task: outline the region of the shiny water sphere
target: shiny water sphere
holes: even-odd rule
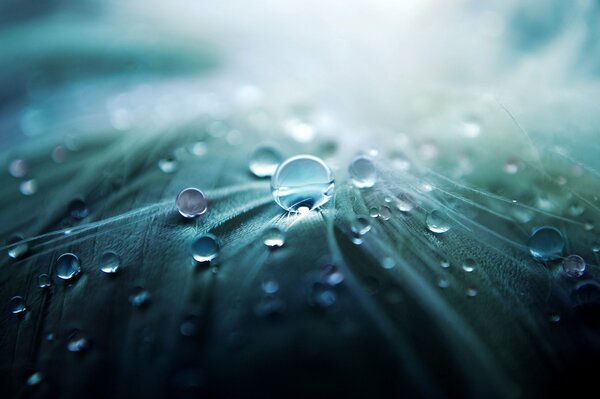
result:
[[[51,279],[49,275],[45,274],[40,274],[38,277],[38,287],[43,289],[48,288],[51,286]]]
[[[115,253],[111,251],[107,251],[101,256],[100,263],[100,270],[105,273],[112,274],[116,273],[119,269],[121,262],[120,257]]]
[[[146,306],[149,302],[151,297],[149,292],[142,287],[135,287],[131,292],[129,296],[129,300],[132,305],[136,307],[142,307]]]
[[[10,313],[15,314],[23,314],[27,309],[27,305],[24,298],[20,296],[15,296],[10,299],[9,304],[9,309]]]
[[[365,234],[370,231],[371,227],[369,220],[365,217],[359,216],[353,220],[351,225],[351,229],[354,234],[358,236],[361,236]]]
[[[55,264],[55,272],[57,276],[61,279],[66,280],[70,280],[77,276],[81,273],[81,266],[79,258],[75,255],[71,253],[65,253],[60,256],[57,260]]]
[[[24,242],[24,237],[20,235],[17,235],[10,239],[9,243],[10,247],[7,252],[8,256],[13,259],[18,259],[24,256],[28,250],[29,246],[27,242]]]
[[[69,214],[72,218],[77,220],[81,220],[85,218],[89,215],[89,211],[85,202],[81,199],[78,198],[73,200],[69,203],[68,210]]]
[[[282,247],[285,243],[285,234],[280,228],[273,226],[274,227],[267,228],[263,234],[263,243],[268,247],[273,248],[277,248]]]
[[[250,171],[257,177],[268,177],[273,175],[282,160],[281,154],[273,148],[268,146],[263,146],[258,148],[252,153],[249,164]]]
[[[215,259],[218,255],[220,248],[217,239],[214,235],[210,234],[199,235],[193,242],[192,245],[192,255],[195,261],[200,262],[198,263],[210,262]]]
[[[158,162],[158,166],[161,171],[168,174],[173,173],[177,170],[178,164],[176,160],[172,158],[166,158],[164,159],[160,159]]]
[[[328,166],[320,159],[309,155],[300,155],[288,159],[279,165],[272,177],[271,182],[271,188],[273,197],[276,203],[281,206],[284,210],[291,212],[302,212],[320,207],[329,201],[334,189],[334,178],[332,173]]]
[[[444,233],[450,230],[451,226],[450,222],[447,217],[446,214],[438,210],[434,210],[427,215],[426,220],[427,228],[432,232],[438,234]]]
[[[563,259],[563,270],[566,275],[570,277],[575,278],[581,277],[584,273],[586,269],[586,262],[581,256],[577,255],[570,255]]]
[[[193,218],[204,214],[208,209],[208,201],[204,193],[200,190],[196,188],[186,188],[179,193],[176,199],[176,205],[178,210],[181,215],[187,218]]]
[[[349,168],[349,175],[354,186],[358,188],[368,188],[374,186],[378,178],[378,174],[374,163],[369,157],[362,155],[352,159]]]
[[[542,261],[549,261],[559,259],[562,255],[564,249],[565,243],[563,236],[560,231],[553,227],[545,226],[535,230],[528,241],[529,250],[534,259]]]

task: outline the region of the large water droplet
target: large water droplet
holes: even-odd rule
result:
[[[368,156],[360,155],[352,160],[349,167],[349,172],[353,185],[358,188],[368,188],[373,186],[376,182],[378,178],[378,174],[374,163]]]
[[[279,228],[274,226],[266,229],[263,235],[263,241],[266,246],[272,248],[278,248],[283,246],[285,242],[285,233]]]
[[[249,164],[250,171],[257,177],[268,177],[273,175],[282,160],[282,156],[278,151],[271,147],[263,146],[258,148],[252,153]]]
[[[570,255],[563,259],[563,269],[566,275],[570,277],[575,278],[581,277],[584,273],[586,269],[586,263],[584,259],[580,256],[576,255]]]
[[[214,235],[210,234],[205,234],[197,237],[192,244],[192,255],[194,259],[198,262],[202,263],[206,262],[210,262],[215,259],[218,255],[220,248],[217,239]]]
[[[100,270],[105,273],[112,274],[116,273],[119,269],[121,263],[121,259],[116,253],[111,251],[107,251],[101,256],[100,263]]]
[[[320,159],[309,155],[300,155],[288,159],[279,165],[272,177],[271,182],[272,194],[277,204],[287,211],[292,212],[298,212],[306,209],[311,210],[320,207],[329,201],[333,192],[334,186],[334,178],[332,173],[328,166]]]
[[[20,296],[15,296],[10,299],[9,304],[9,311],[13,314],[23,314],[27,309],[27,305],[24,298]]]
[[[7,252],[8,256],[13,259],[18,259],[25,255],[29,248],[28,243],[24,242],[24,237],[17,235],[12,238],[9,242],[10,247]]]
[[[204,214],[208,208],[208,200],[202,191],[196,188],[186,188],[179,193],[176,199],[176,205],[178,210],[181,215],[187,218],[193,218]]]
[[[427,215],[426,222],[428,228],[431,232],[439,234],[444,233],[450,230],[451,226],[449,221],[446,215],[442,212],[438,210],[434,210]]]
[[[387,206],[384,205],[380,207],[379,212],[379,216],[384,220],[388,220],[392,217],[391,209]]]
[[[535,259],[543,261],[548,261],[557,259],[561,257],[564,249],[565,244],[564,239],[560,231],[553,227],[546,226],[535,230],[531,236],[528,242],[529,249],[531,254]]]
[[[55,264],[55,269],[56,275],[60,278],[64,280],[69,280],[77,276],[81,273],[81,266],[79,258],[75,255],[71,253],[65,253],[60,256],[57,260]]]
[[[74,219],[79,220],[86,218],[89,214],[89,212],[86,204],[83,200],[78,198],[71,201],[68,207],[68,211],[70,216]]]

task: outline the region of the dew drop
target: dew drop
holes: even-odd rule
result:
[[[176,160],[172,158],[166,158],[164,159],[160,159],[158,162],[158,166],[161,171],[168,174],[173,173],[177,170],[178,164]]]
[[[340,284],[344,281],[344,276],[340,269],[336,266],[332,264],[327,264],[323,266],[323,280],[327,285],[332,286],[336,286]]]
[[[279,228],[275,226],[266,229],[263,235],[263,241],[264,245],[270,248],[277,248],[282,247],[285,243],[285,233]]]
[[[51,279],[49,275],[45,274],[40,274],[38,277],[38,287],[44,289],[49,288],[51,285]]]
[[[121,259],[116,253],[111,251],[108,251],[103,253],[100,260],[100,270],[105,273],[112,274],[116,273],[119,269],[121,263]]]
[[[529,250],[531,254],[536,260],[545,261],[555,260],[561,257],[564,249],[565,244],[564,239],[560,231],[553,227],[546,226],[535,230],[528,241]]]
[[[272,295],[278,292],[279,288],[279,284],[274,280],[267,280],[262,283],[261,287],[263,292],[268,295]]]
[[[83,200],[78,198],[73,200],[69,203],[68,210],[69,215],[74,219],[81,220],[85,218],[89,215],[89,211],[86,204]]]
[[[67,152],[65,148],[64,147],[59,145],[54,148],[51,155],[52,160],[56,163],[62,163],[66,160],[67,156]]]
[[[449,268],[450,266],[450,262],[447,260],[443,260],[440,262],[440,266],[443,268]]]
[[[268,177],[273,175],[282,160],[281,154],[273,148],[268,146],[263,146],[258,148],[252,153],[249,164],[250,171],[257,177]]]
[[[474,271],[475,269],[476,264],[475,260],[471,258],[468,258],[463,262],[462,267],[465,272],[470,273]]]
[[[508,174],[512,175],[516,174],[519,170],[519,165],[516,159],[512,158],[510,158],[505,161],[503,168],[504,172]]]
[[[561,318],[559,314],[557,313],[552,313],[549,317],[550,322],[556,323],[560,322]]]
[[[333,192],[334,186],[334,178],[332,173],[328,166],[320,159],[309,155],[300,155],[288,159],[279,165],[272,177],[271,182],[271,189],[275,202],[285,210],[291,212],[299,212],[302,208],[310,210],[320,207],[329,201]]]
[[[389,207],[384,205],[385,206],[381,206],[379,210],[379,216],[384,220],[388,220],[390,219],[392,215],[391,210]]]
[[[449,282],[445,279],[440,279],[438,282],[438,287],[444,289],[449,287]]]
[[[585,209],[586,208],[582,205],[578,203],[574,203],[569,206],[568,211],[569,215],[575,217],[580,216],[584,213]]]
[[[20,296],[15,296],[10,299],[9,304],[9,309],[10,313],[15,314],[21,314],[25,313],[27,309],[27,305],[24,298]]]
[[[55,264],[55,271],[58,278],[65,280],[70,280],[77,276],[81,273],[81,266],[79,258],[75,255],[71,253],[65,253],[60,256],[57,260]]]
[[[67,349],[69,352],[80,353],[86,351],[90,346],[89,340],[82,336],[77,332],[72,334],[67,343]]]
[[[208,201],[204,193],[200,189],[190,187],[183,190],[179,193],[176,199],[176,206],[180,214],[186,218],[193,218],[204,214],[208,209]]]
[[[180,326],[180,332],[183,336],[187,337],[191,337],[196,336],[200,332],[201,326],[201,319],[197,316],[192,314],[185,317]]]
[[[375,207],[371,208],[370,207],[369,214],[372,218],[375,218],[379,217],[379,210]]]
[[[369,221],[366,217],[359,216],[353,220],[351,225],[351,229],[354,234],[358,236],[362,236],[369,232],[371,230],[371,226]]]
[[[439,234],[444,233],[450,230],[451,226],[449,221],[444,213],[438,210],[434,210],[427,215],[426,222],[428,228],[431,232]]]
[[[26,161],[21,159],[14,159],[9,165],[9,171],[10,175],[17,178],[21,178],[25,176],[26,175],[28,170],[28,166]]]
[[[378,178],[376,167],[371,158],[361,155],[352,160],[349,167],[349,172],[351,180],[354,186],[358,188],[369,188],[374,186]]]
[[[23,195],[28,196],[34,195],[37,191],[38,186],[36,180],[32,179],[31,180],[27,180],[21,183],[20,186],[20,191]]]
[[[396,263],[393,258],[389,257],[386,257],[382,260],[381,265],[384,269],[389,269],[387,270],[394,268],[396,265]]]
[[[327,308],[332,306],[336,302],[337,296],[335,292],[328,286],[324,284],[317,282],[312,285],[310,291],[309,298],[309,302],[312,306],[316,306],[322,308]]]
[[[149,292],[142,287],[135,287],[131,292],[129,296],[129,300],[132,305],[139,308],[146,306],[149,302],[151,297]]]
[[[205,234],[197,237],[192,244],[192,255],[195,260],[200,263],[205,263],[210,262],[215,259],[218,255],[220,248],[217,239],[214,235],[210,234]]]
[[[403,193],[398,196],[396,200],[396,207],[402,212],[411,212],[414,208],[414,201],[411,196],[408,195]]]
[[[34,372],[27,378],[26,383],[29,386],[36,386],[40,384],[42,382],[43,378],[43,374],[40,372]]]
[[[25,239],[19,235],[12,238],[9,242],[10,247],[7,252],[8,256],[13,259],[18,259],[24,256],[29,248],[28,243],[22,241]]]
[[[581,256],[577,255],[570,255],[563,259],[563,265],[562,263],[564,273],[568,276],[572,278],[576,278],[581,277],[584,273],[586,269],[586,262]]]
[[[589,231],[593,230],[595,226],[594,225],[592,222],[589,221],[584,224],[584,229],[585,231]]]
[[[473,297],[477,296],[478,292],[475,288],[468,288],[465,293],[469,297]]]

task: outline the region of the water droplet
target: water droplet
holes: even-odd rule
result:
[[[438,282],[438,287],[444,289],[449,287],[449,282],[445,279],[440,279]]]
[[[595,253],[600,253],[600,241],[593,243],[592,246],[592,251]]]
[[[360,236],[364,235],[371,230],[371,226],[368,219],[364,217],[360,216],[359,216],[352,221],[351,228],[352,232],[357,235]]]
[[[195,336],[200,332],[201,324],[201,319],[197,316],[192,314],[185,317],[180,326],[180,332],[183,336],[187,337],[191,337]]]
[[[67,343],[67,351],[72,352],[78,353],[86,351],[90,346],[89,340],[82,336],[81,336],[79,332],[74,332],[70,337]]]
[[[132,305],[139,308],[146,306],[149,302],[151,297],[149,292],[142,287],[135,287],[131,292],[129,296],[129,300]]]
[[[29,248],[28,243],[23,242],[24,238],[23,236],[17,235],[12,238],[8,243],[10,247],[7,252],[9,257],[13,259],[18,259],[25,255]]]
[[[563,259],[563,264],[562,264],[564,272],[566,275],[572,278],[576,278],[581,277],[584,273],[586,269],[586,263],[584,259],[580,256],[576,255],[570,255]]]
[[[116,253],[111,251],[108,251],[103,253],[100,260],[100,270],[105,273],[112,274],[116,273],[119,269],[121,263],[121,259]]]
[[[528,242],[529,250],[532,256],[536,259],[542,261],[548,261],[557,259],[561,257],[563,252],[565,243],[562,235],[560,231],[553,227],[546,226],[535,230],[530,238]]]
[[[379,210],[379,216],[384,220],[388,220],[390,219],[392,215],[391,210],[388,206],[381,206]]]
[[[27,309],[27,305],[23,297],[19,296],[15,296],[10,299],[9,304],[9,311],[13,314],[23,314]]]
[[[65,253],[60,256],[57,260],[55,264],[55,270],[56,274],[59,278],[64,280],[68,280],[72,279],[77,276],[81,273],[81,266],[79,258],[75,255],[71,253]]]
[[[204,214],[208,209],[208,200],[202,191],[196,188],[186,188],[179,193],[176,199],[176,206],[180,214],[186,218],[193,218]]]
[[[559,322],[561,318],[559,314],[557,313],[553,313],[549,316],[549,320],[554,323],[558,323]]]
[[[334,186],[334,178],[332,173],[328,166],[320,159],[309,155],[300,155],[288,159],[279,165],[272,177],[271,182],[272,195],[277,204],[281,206],[284,210],[291,212],[299,212],[301,208],[311,210],[320,207],[329,201],[333,192]]]
[[[469,297],[473,297],[477,296],[478,292],[475,288],[468,288],[466,291],[466,295]]]
[[[431,232],[439,234],[444,233],[450,230],[451,226],[449,221],[444,213],[438,210],[434,210],[427,215],[426,222],[428,228]]]
[[[440,266],[443,268],[449,268],[450,266],[450,262],[447,260],[443,260],[440,262]]]
[[[69,203],[68,210],[69,215],[74,219],[81,220],[87,217],[89,213],[86,203],[81,199],[74,199]]]
[[[28,166],[26,161],[21,159],[14,159],[9,165],[9,172],[13,177],[20,178],[24,177],[27,173],[28,169]]]
[[[32,179],[31,180],[27,180],[21,183],[20,186],[20,191],[23,195],[28,196],[30,196],[36,193],[37,191],[38,186],[36,180]]]
[[[207,147],[205,143],[201,141],[199,141],[190,144],[186,146],[186,148],[190,154],[199,157],[205,155],[207,151]]]
[[[43,289],[48,288],[51,286],[51,279],[49,275],[45,274],[40,274],[38,277],[38,287]]]
[[[322,308],[327,308],[331,306],[336,302],[337,296],[335,292],[328,286],[322,283],[317,282],[317,283],[312,284],[310,291],[309,298],[309,302],[312,306],[316,306]]]
[[[582,205],[578,203],[574,203],[573,205],[572,203],[568,209],[569,216],[570,215],[574,217],[580,216],[584,213],[585,209],[586,208]]]
[[[399,195],[398,196],[396,200],[396,207],[402,212],[409,212],[413,210],[415,205],[414,206],[414,201],[412,197],[409,195],[404,193]]]
[[[316,130],[311,124],[307,123],[295,118],[292,118],[286,122],[284,127],[287,134],[289,135],[297,141],[303,143],[307,143],[311,141],[315,138],[316,134]]]
[[[39,372],[34,372],[27,378],[26,383],[29,386],[36,386],[40,384],[42,382],[43,378],[43,374]]]
[[[278,151],[271,147],[263,146],[258,148],[252,153],[249,164],[250,171],[257,177],[268,177],[273,175],[282,160],[282,156]]]
[[[396,265],[396,263],[393,258],[389,257],[386,257],[382,260],[381,265],[384,269],[391,269],[395,267]]]
[[[67,156],[67,152],[65,148],[64,147],[59,145],[54,148],[51,155],[52,160],[57,163],[62,163],[66,160]]]
[[[215,259],[218,255],[220,248],[217,239],[214,235],[210,234],[205,234],[197,237],[192,244],[192,255],[195,260],[200,263],[210,262]]]
[[[519,165],[516,159],[512,158],[510,158],[505,161],[503,168],[504,172],[508,174],[514,175],[515,174],[519,171]]]
[[[473,272],[475,269],[476,264],[475,260],[471,258],[466,258],[468,259],[465,259],[462,265],[463,270],[468,273]]]
[[[267,280],[262,283],[261,287],[263,292],[268,295],[272,295],[279,291],[279,285],[276,281],[272,280]]]
[[[160,159],[158,162],[158,166],[161,171],[168,174],[173,173],[177,170],[178,164],[176,160],[172,158],[166,158],[164,159]]]
[[[379,215],[379,210],[375,207],[371,208],[370,207],[369,214],[372,218],[377,218]]]
[[[344,276],[340,269],[335,265],[331,264],[327,264],[322,267],[323,272],[323,276],[322,280],[329,286],[336,286],[340,284],[344,281]]]
[[[584,224],[584,230],[586,231],[590,231],[594,229],[594,225],[593,222],[589,222],[589,221]]]
[[[358,188],[369,188],[375,185],[378,178],[378,174],[374,163],[369,157],[362,155],[352,159],[349,168],[349,172],[353,185]]]
[[[285,233],[279,228],[274,226],[266,229],[263,235],[263,242],[267,247],[274,248],[278,248],[283,246],[285,242]]]

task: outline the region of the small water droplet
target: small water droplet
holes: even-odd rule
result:
[[[279,284],[274,280],[267,280],[262,283],[261,287],[263,292],[268,295],[272,295],[278,292],[279,288]]]
[[[65,148],[63,146],[59,145],[54,148],[51,155],[52,160],[57,163],[64,163],[67,157],[67,152]]]
[[[600,241],[599,241],[592,244],[592,251],[595,253],[600,253]]]
[[[535,230],[528,241],[529,250],[531,254],[536,260],[545,261],[555,260],[561,257],[564,249],[565,244],[564,239],[560,231],[553,227],[545,226]]]
[[[177,170],[178,164],[176,160],[172,158],[166,158],[164,159],[160,159],[158,162],[158,166],[161,171],[168,174],[173,173]]]
[[[574,217],[580,216],[584,213],[585,209],[586,208],[582,205],[578,203],[574,203],[569,206],[568,211],[569,215],[570,215]]]
[[[465,259],[462,265],[463,270],[468,273],[474,272],[476,264],[475,260],[471,258],[466,258],[468,259]]]
[[[24,177],[27,173],[28,169],[28,166],[26,161],[21,159],[14,159],[9,165],[9,172],[13,177],[20,178]]]
[[[271,179],[271,189],[275,202],[285,210],[291,212],[298,212],[303,208],[310,210],[320,207],[329,201],[334,189],[334,178],[332,173],[328,166],[320,159],[309,155],[300,155],[288,159],[281,163],[277,168]]]
[[[369,215],[373,218],[377,218],[379,215],[379,210],[375,207],[371,207],[369,211]]]
[[[22,242],[24,241],[24,237],[20,235],[17,235],[10,239],[8,243],[10,247],[7,252],[8,256],[13,259],[18,259],[24,256],[28,250],[29,246],[27,242]]]
[[[179,193],[176,199],[176,206],[180,214],[186,218],[193,218],[204,214],[208,209],[208,201],[204,193],[199,189],[190,187],[183,190]]]
[[[192,245],[192,255],[195,260],[200,263],[207,263],[213,261],[218,255],[220,248],[217,239],[214,235],[210,234],[199,235],[193,242]]]
[[[576,255],[569,255],[563,259],[563,265],[562,263],[564,273],[568,276],[572,278],[576,278],[581,277],[584,273],[586,269],[586,263],[584,259],[580,256]]]
[[[557,323],[562,319],[558,313],[552,313],[549,317],[550,322]]]
[[[468,288],[466,291],[466,295],[469,297],[473,297],[477,296],[478,292],[475,288]]]
[[[89,211],[85,202],[81,199],[78,198],[73,200],[69,203],[68,210],[69,215],[74,219],[81,220],[85,218],[89,215]]]
[[[15,296],[10,299],[9,304],[9,309],[10,313],[15,314],[21,314],[25,313],[27,309],[27,305],[24,298],[20,296]]]
[[[396,200],[396,207],[402,212],[411,212],[414,208],[414,201],[413,199],[410,195],[403,193],[399,195],[398,196]]]
[[[37,191],[38,186],[36,180],[32,179],[24,181],[20,185],[20,191],[23,195],[28,196],[34,195]]]
[[[519,165],[516,159],[512,158],[510,158],[505,161],[503,169],[505,173],[513,175],[517,173],[519,170]]]
[[[186,146],[186,148],[190,154],[195,156],[200,157],[206,154],[207,150],[207,147],[205,143],[201,141],[199,141],[190,144]]]
[[[449,268],[450,266],[450,262],[447,260],[443,260],[440,262],[440,266],[443,268]]]
[[[100,261],[100,269],[103,273],[112,274],[116,273],[119,269],[121,263],[121,259],[116,253],[111,251],[107,251],[102,254]]]
[[[57,260],[55,264],[55,272],[57,276],[61,279],[65,280],[69,280],[74,278],[78,276],[81,272],[81,266],[79,258],[75,255],[71,253],[65,253],[60,256]]]
[[[336,286],[340,284],[344,281],[344,276],[340,269],[335,265],[331,264],[327,264],[322,267],[323,273],[323,280],[327,285],[332,286]]]
[[[89,340],[84,337],[78,332],[74,332],[70,337],[67,343],[67,349],[69,352],[80,353],[86,351],[90,346]]]
[[[180,332],[183,336],[187,337],[191,337],[196,336],[200,332],[201,326],[201,319],[197,316],[193,314],[186,316],[180,325]]]
[[[312,306],[316,306],[322,308],[327,308],[331,306],[336,302],[337,296],[335,292],[328,286],[322,283],[317,282],[313,284],[310,289],[309,302]]]
[[[358,236],[362,236],[369,232],[371,230],[371,226],[369,220],[365,217],[359,216],[353,220],[351,225],[351,229],[354,234]]]
[[[374,186],[378,178],[378,174],[374,163],[368,156],[360,155],[352,160],[349,167],[349,172],[351,180],[354,186],[358,188],[369,188]]]
[[[132,305],[139,308],[144,307],[149,303],[151,297],[149,292],[142,287],[135,287],[131,292],[129,296],[129,300]]]
[[[396,265],[396,263],[393,258],[389,257],[386,257],[382,260],[381,265],[384,269],[389,269],[387,270],[394,268]]]
[[[449,282],[445,279],[440,279],[438,282],[438,287],[444,289],[449,287]]]
[[[427,215],[426,222],[428,229],[432,232],[438,234],[444,233],[450,230],[451,226],[449,221],[446,215],[442,212],[438,210],[434,210]]]
[[[273,148],[268,146],[263,146],[258,148],[252,153],[249,164],[250,171],[257,177],[268,177],[273,175],[282,160],[281,154]]]
[[[589,222],[589,221],[584,224],[584,230],[586,231],[590,231],[594,229],[594,227],[595,227],[593,222]]]
[[[279,228],[275,226],[266,229],[263,235],[263,242],[267,247],[272,248],[277,248],[282,247],[285,243],[285,233]]]
[[[385,206],[381,206],[379,210],[379,216],[384,220],[388,220],[390,219],[392,215],[391,210],[389,207],[384,205]]]
[[[40,384],[42,382],[43,378],[43,374],[40,372],[34,372],[27,378],[26,383],[29,386],[36,386]]]
[[[45,274],[40,274],[38,277],[38,287],[43,289],[51,287],[51,279],[49,275]]]

